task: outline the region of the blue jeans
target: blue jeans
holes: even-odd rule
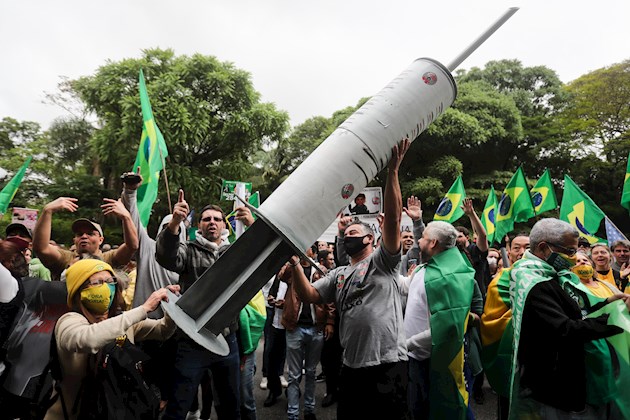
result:
[[[288,420],[297,420],[299,416],[300,385],[303,365],[306,373],[305,389],[304,396],[304,414],[315,413],[315,402],[316,366],[320,359],[323,342],[323,334],[315,326],[311,327],[304,327],[298,326],[294,331],[286,331],[286,341],[287,345],[286,356],[288,368],[288,387],[287,391],[288,403]]]
[[[235,332],[225,337],[231,352],[226,356],[220,356],[211,352],[200,346],[182,332],[176,339],[177,345],[173,379],[171,390],[163,420],[181,420],[185,419],[193,400],[197,395],[197,390],[203,374],[206,369],[210,369],[216,393],[215,403],[218,419],[240,419],[240,364],[238,346]]]
[[[244,361],[241,367],[241,373],[240,377],[241,381],[241,418],[247,420],[256,420],[256,403],[254,393],[254,376],[256,369],[255,360],[256,356],[255,351],[243,357]]]

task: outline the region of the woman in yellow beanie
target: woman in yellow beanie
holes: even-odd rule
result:
[[[104,346],[124,335],[132,343],[143,340],[165,340],[171,336],[177,327],[168,316],[157,320],[147,319],[147,314],[155,310],[162,300],[167,300],[167,288],[160,289],[151,294],[144,304],[123,313],[124,301],[111,266],[103,261],[92,259],[84,259],[75,263],[67,269],[66,280],[68,292],[68,305],[71,311],[59,318],[55,327],[55,335],[61,370],[61,395],[67,408],[73,408],[84,377],[87,371],[88,355],[97,353]],[[60,398],[54,404],[47,412],[45,419],[65,419]],[[168,286],[173,293],[179,293],[179,286]],[[79,413],[69,412],[69,419],[75,419]]]

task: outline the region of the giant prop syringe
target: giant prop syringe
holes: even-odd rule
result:
[[[173,295],[163,306],[179,327],[198,343],[213,352],[222,355],[228,354],[229,348],[222,334],[223,329],[232,322],[247,303],[293,254],[301,254],[310,246],[336,217],[340,209],[347,206],[362,189],[388,164],[393,146],[406,138],[414,140],[454,102],[457,89],[451,72],[516,12],[519,8],[510,8],[476,40],[446,67],[434,60],[426,58],[417,59],[397,77],[340,125],[267,199],[255,212],[259,218],[179,299]]]

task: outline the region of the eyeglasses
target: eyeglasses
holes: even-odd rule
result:
[[[216,222],[220,222],[223,221],[223,218],[219,217],[215,217],[209,216],[201,219],[202,222],[209,222],[213,220]]]
[[[89,282],[89,286],[99,286],[105,283],[108,284],[117,284],[117,278],[115,277],[109,277],[111,278],[102,279],[98,279],[90,280]]]
[[[575,255],[577,253],[578,249],[571,248],[567,248],[558,244],[547,242],[550,245],[557,248],[561,249],[567,256],[571,257]]]

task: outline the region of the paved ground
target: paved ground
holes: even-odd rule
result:
[[[255,376],[255,391],[257,410],[257,416],[259,420],[267,420],[286,419],[287,400],[283,393],[275,405],[266,409],[263,404],[268,392],[260,389],[259,385],[262,377],[261,372],[263,343],[262,340],[257,351],[257,372]],[[476,419],[483,420],[492,420],[496,419],[496,407],[497,401],[496,397],[489,388],[487,382],[484,385],[486,397],[484,405],[476,405],[473,401],[473,409]],[[325,383],[316,383],[316,415],[318,420],[332,420],[336,419],[336,405],[325,408],[321,408],[321,402],[325,394]],[[213,411],[212,419],[216,419],[216,415]],[[318,367],[317,372],[321,372],[321,367]],[[303,389],[303,379],[302,384]]]

